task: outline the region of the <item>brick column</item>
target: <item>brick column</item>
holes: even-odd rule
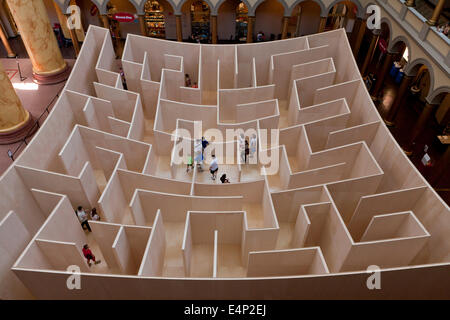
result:
[[[393,62],[394,57],[395,53],[390,53],[388,52],[386,56],[382,67],[377,74],[377,78],[376,83],[371,96],[373,101],[376,101],[379,91],[383,86],[384,81],[386,74]]]
[[[287,16],[283,17],[282,22],[282,33],[281,31],[282,36],[281,37],[282,39],[286,39],[287,37],[288,25],[290,17],[285,17]]]
[[[372,32],[372,36],[370,46],[368,51],[363,65],[361,69],[361,75],[364,76],[365,76],[369,65],[371,63],[378,41],[380,33],[379,30],[375,30]]]
[[[425,127],[428,120],[433,113],[436,109],[437,105],[426,103],[426,104],[421,114],[412,131],[407,144],[404,149],[404,151],[408,156],[412,155],[414,147],[414,143],[417,138],[422,132]]]
[[[182,28],[181,15],[175,15],[176,21],[176,27],[177,41],[181,42],[183,41],[182,34]]]
[[[255,17],[254,16],[250,16],[248,17],[247,34],[247,43],[252,43],[253,41],[253,29],[255,21]]]
[[[322,17],[321,16],[320,21],[318,32],[319,33],[323,32],[325,29],[327,18],[328,17]]]
[[[212,44],[217,44],[217,17],[216,15],[212,15],[210,16],[211,24],[211,36]]]
[[[410,86],[410,85],[414,78],[414,76],[409,76],[405,75],[403,78],[398,92],[391,107],[386,115],[384,119],[385,123],[389,126],[393,126],[394,125],[394,121],[400,107],[403,101],[405,93],[406,93]]]

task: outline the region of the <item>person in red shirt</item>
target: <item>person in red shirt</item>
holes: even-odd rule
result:
[[[93,260],[95,265],[101,262],[101,260],[96,261],[95,257],[87,244],[85,244],[82,250],[84,255],[87,260],[88,265],[91,266],[90,260]]]

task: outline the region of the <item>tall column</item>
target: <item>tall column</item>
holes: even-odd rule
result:
[[[371,63],[376,47],[379,37],[380,33],[381,32],[377,29],[372,32],[372,37],[369,49],[366,56],[363,66],[361,69],[361,75],[364,76],[366,75],[366,72],[370,63]]]
[[[366,20],[362,19],[359,28],[356,38],[354,42],[353,48],[352,48],[355,59],[359,56],[358,55],[363,38],[365,33],[366,27]]]
[[[73,46],[75,52],[75,56],[78,57],[80,50],[80,46],[78,40],[77,34],[76,33],[76,29],[74,28],[70,28],[69,26],[69,31]],[[66,17],[69,17],[71,15],[66,15]]]
[[[143,15],[139,14],[138,16],[140,27],[140,31],[142,36],[147,36],[147,29],[145,19],[145,15]]]
[[[78,41],[76,34],[75,29],[72,29],[68,24],[67,18],[71,16],[68,14],[64,15],[61,10],[58,4],[54,1],[53,2],[54,6],[57,13],[58,19],[59,21],[65,38],[70,38],[72,42],[76,57],[78,56],[80,49]]]
[[[42,0],[30,0],[26,1],[18,0],[7,0],[13,16],[20,32],[23,41],[33,67],[33,79],[36,83],[43,84],[52,84],[61,82],[67,79],[70,73],[67,64],[63,58],[47,15],[46,8]]]
[[[211,22],[211,36],[212,44],[217,44],[217,15],[212,15],[210,16]]]
[[[350,45],[352,48],[353,49],[355,41],[360,29],[360,27],[362,23],[362,19],[357,17],[355,20],[353,27],[352,32],[349,39]]]
[[[426,23],[432,26],[435,26],[438,22],[444,6],[446,0],[439,0],[439,1],[435,8],[432,17]]]
[[[387,126],[392,126],[394,125],[394,121],[400,107],[404,99],[405,94],[409,88],[411,83],[414,78],[414,76],[410,76],[404,75],[398,92],[395,98],[393,103],[390,108],[385,117],[384,120]]]
[[[447,148],[444,154],[436,164],[435,162],[434,168],[433,168],[431,177],[428,180],[431,185],[436,187],[439,182],[439,181],[444,175],[446,170],[448,170],[450,161],[450,147],[448,144],[443,146]],[[439,108],[448,108],[450,105],[450,93],[446,93],[445,97],[442,99]]]
[[[379,91],[383,86],[384,81],[386,74],[393,62],[394,56],[396,54],[388,52],[386,55],[384,62],[382,67],[377,75],[377,78],[376,83],[371,96],[373,101],[376,101],[378,96]]]
[[[439,161],[439,163],[433,168],[433,172],[431,178],[430,176],[429,182],[432,186],[436,186],[439,182],[439,180],[443,177],[446,170],[449,166],[448,165],[450,162],[450,146],[448,145],[447,144],[446,150],[444,154]]]
[[[104,28],[110,29],[110,26],[108,16],[105,14],[101,14],[100,17],[100,19]]]
[[[182,34],[182,30],[181,15],[175,15],[176,19],[176,27],[177,41],[181,42],[183,41]]]
[[[415,0],[406,0],[405,3],[406,6],[411,7],[415,7]]]
[[[327,18],[328,17],[320,17],[320,22],[319,26],[318,33],[324,32],[326,24]]]
[[[63,34],[64,37],[68,39],[69,39],[71,35],[70,36],[69,30],[67,25],[67,21],[66,17],[62,12],[59,6],[56,2],[57,1],[53,1],[53,3],[55,10],[57,14],[58,20],[60,24]]]
[[[414,143],[416,139],[422,132],[428,120],[433,113],[436,109],[437,105],[426,103],[426,104],[423,110],[420,115],[418,120],[415,125],[412,131],[407,144],[405,148],[403,148],[404,152],[409,156],[412,155]]]
[[[253,29],[255,21],[255,16],[248,16],[247,34],[247,43],[252,43],[253,41]]]
[[[14,35],[18,35],[18,31],[11,13],[11,11],[7,3],[7,1],[0,1],[0,6],[3,5],[3,10],[6,15],[7,18],[10,26],[13,31]]]
[[[288,25],[290,17],[284,16],[282,22],[282,34],[281,38],[284,39],[288,38],[287,37]]]
[[[2,26],[0,22],[0,37],[3,44],[7,52],[7,56],[10,58],[12,58],[16,57],[16,55],[12,49],[10,45],[7,37],[6,34],[5,34]]]
[[[0,144],[4,144],[13,143],[21,139],[27,132],[31,119],[29,112],[24,109],[8,77],[0,62],[0,93],[1,91],[0,100]]]
[[[113,28],[112,27],[115,40],[116,48],[116,57],[117,59],[121,57],[123,52],[122,44],[121,40],[120,29],[120,22],[116,21],[118,22],[116,22],[112,24]]]

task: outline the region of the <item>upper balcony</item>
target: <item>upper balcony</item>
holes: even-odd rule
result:
[[[377,0],[377,2],[388,15],[390,19],[396,21],[417,43],[424,51],[436,64],[440,66],[442,70],[448,74],[450,71],[450,38],[442,32],[439,27],[445,24],[449,21],[446,15],[445,5],[437,25],[432,27],[427,23],[433,14],[435,3],[439,0],[415,0],[415,7],[406,6],[406,0]]]

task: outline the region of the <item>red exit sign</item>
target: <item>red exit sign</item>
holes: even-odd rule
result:
[[[134,15],[129,13],[115,13],[113,16],[114,19],[120,22],[133,22],[135,19]]]

